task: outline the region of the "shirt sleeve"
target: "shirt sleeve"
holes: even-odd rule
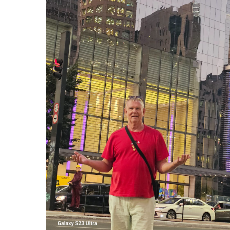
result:
[[[159,131],[158,139],[157,137],[156,152],[156,161],[160,161],[168,157],[169,155],[165,142],[161,133]]]
[[[107,142],[103,152],[102,154],[102,158],[103,158],[112,162],[115,160],[114,155],[114,136],[112,133],[111,135]]]

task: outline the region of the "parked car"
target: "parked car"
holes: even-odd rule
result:
[[[230,202],[220,201],[215,203],[217,204],[214,206],[215,214],[215,220],[220,221],[218,220],[225,221],[230,221]]]
[[[213,207],[218,203],[215,201],[209,201],[205,203],[207,203],[207,204]]]
[[[102,184],[93,183],[89,184],[82,184],[82,189],[80,197],[80,205],[79,207],[81,211],[101,212],[108,213],[109,211],[109,193],[110,185],[106,184]],[[68,186],[59,186],[56,188],[55,199],[55,209],[59,209],[63,211],[67,209],[71,202],[72,196],[71,192],[71,188]]]
[[[183,219],[195,219],[199,220],[208,221],[215,220],[215,215],[214,208],[207,204],[201,200],[195,198],[183,197],[177,197],[173,198],[170,198],[160,202],[157,205],[156,203],[155,216],[163,219],[167,219],[165,218],[171,219],[182,218],[182,210],[183,212]],[[184,211],[183,208],[183,202],[184,204]]]

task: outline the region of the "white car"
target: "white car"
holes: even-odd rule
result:
[[[155,217],[158,217],[162,219],[167,219],[165,218],[171,219],[182,218],[182,210],[183,212],[183,219],[194,219],[206,221],[211,221],[215,220],[215,215],[214,208],[207,204],[201,200],[195,198],[183,197],[176,197],[174,198],[170,198],[160,202],[156,204],[155,213]],[[184,206],[183,208],[183,204],[184,202]]]

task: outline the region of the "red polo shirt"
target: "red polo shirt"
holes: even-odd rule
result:
[[[116,196],[127,197],[141,197],[150,198],[154,196],[152,185],[151,177],[147,166],[143,159],[140,155],[137,150],[133,150],[132,144],[130,139],[126,132],[124,127],[111,134],[101,157],[113,162],[113,171],[112,175],[110,191],[110,195]],[[168,151],[163,138],[160,132],[148,126],[144,125],[144,129],[140,132],[130,132],[134,139],[145,156],[151,168],[153,173],[155,172],[155,178],[156,176],[156,170],[155,165],[156,161],[161,161],[169,156]]]

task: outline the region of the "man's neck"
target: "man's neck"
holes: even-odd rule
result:
[[[142,123],[128,123],[128,127],[130,131],[137,132],[141,132],[144,128],[144,124]]]

